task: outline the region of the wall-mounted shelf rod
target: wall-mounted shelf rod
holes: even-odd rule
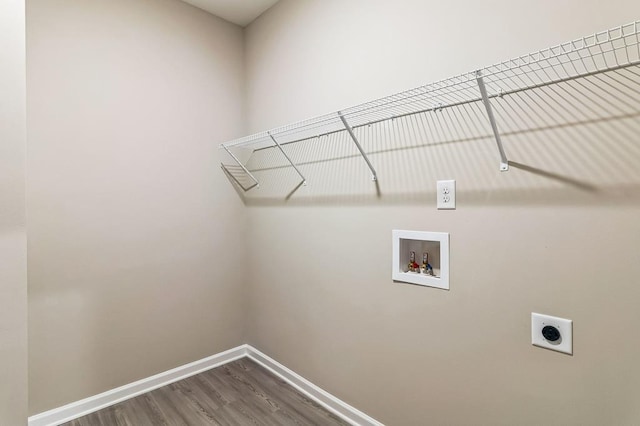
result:
[[[477,81],[490,124],[492,128],[501,159],[500,168],[501,171],[508,171],[509,167],[508,162],[497,125],[493,112],[482,75],[482,71],[478,70],[477,73]],[[499,96],[503,96],[502,92]]]
[[[594,76],[609,72],[613,72],[632,67],[640,66],[640,61],[634,61],[628,64],[625,64],[569,77],[556,79],[552,81],[531,85],[524,87],[506,90],[502,89],[499,93],[486,94],[488,99],[501,98],[527,91],[541,88],[556,84],[564,83],[582,78]],[[423,113],[432,112],[437,109],[439,111],[443,109],[457,107],[483,101],[483,97],[477,97],[472,99],[429,107],[419,110],[374,120],[362,124],[351,126],[352,130],[356,130],[360,128],[369,126],[394,119],[399,119]],[[339,129],[280,143],[281,146],[303,142],[318,138],[324,137],[343,132],[345,129]],[[274,146],[268,146],[255,149],[255,151],[265,150],[274,148]]]
[[[286,153],[278,142],[270,132],[268,134],[271,139],[279,149],[287,160],[290,163],[302,180],[301,183],[302,185],[306,185],[306,179],[302,173],[300,171],[296,165]]]
[[[260,151],[276,148],[282,150],[285,145],[307,141],[311,144],[323,137],[346,132],[354,142],[376,179],[376,173],[358,139],[375,136],[370,132],[356,132],[361,128],[392,120],[423,114],[427,120],[417,120],[416,125],[435,132],[425,133],[425,138],[438,139],[439,124],[446,122],[448,116],[455,116],[457,125],[463,126],[473,123],[476,140],[493,136],[499,149],[502,170],[508,170],[508,161],[504,144],[509,143],[508,136],[515,132],[529,130],[527,121],[500,122],[501,134],[495,119],[503,120],[503,108],[537,110],[540,96],[569,97],[564,100],[577,108],[589,108],[592,101],[584,92],[597,90],[606,93],[624,91],[625,86],[637,87],[640,76],[640,20],[623,25],[482,68],[479,72],[475,70],[328,114],[289,124],[223,143],[225,149],[249,148],[253,154],[251,158],[261,158]],[[440,114],[447,111],[445,118],[439,119],[431,114]],[[467,118],[468,104],[475,114]],[[272,138],[276,138],[278,142],[275,146]],[[485,112],[475,110],[481,107]]]
[[[369,160],[368,157],[360,144],[353,131],[353,130],[343,115],[339,110],[338,115],[345,127],[345,128],[357,147],[368,166],[372,173],[372,181],[377,181],[377,174],[373,166]]]

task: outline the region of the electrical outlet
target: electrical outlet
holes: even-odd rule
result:
[[[437,181],[437,209],[456,209],[456,191],[455,180],[443,180],[441,181]]]
[[[545,315],[536,313],[532,313],[531,320],[532,344],[541,347],[569,354],[573,353],[572,336],[572,320]]]

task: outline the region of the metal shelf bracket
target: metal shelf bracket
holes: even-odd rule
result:
[[[500,171],[508,171],[509,167],[506,155],[497,126],[491,105],[481,71],[479,69],[476,73],[476,78],[484,105],[491,125],[501,158]]]
[[[374,168],[356,137],[351,127],[348,123],[346,119],[343,115],[339,110],[337,113],[342,122],[351,138],[360,152],[372,173],[372,181],[377,181],[377,174]]]
[[[222,162],[221,165],[223,169],[242,189],[246,192],[255,187],[259,187],[259,181],[255,177],[242,163],[223,143],[221,146],[233,159],[242,169],[254,182],[254,184],[249,186],[245,188],[236,176],[235,177]]]
[[[307,185],[306,179],[295,164],[286,153],[281,146],[270,132],[268,132],[268,135],[275,144],[279,149],[284,156],[292,166],[300,177],[302,178],[301,184],[305,186]]]

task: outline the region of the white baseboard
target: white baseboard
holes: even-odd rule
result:
[[[197,361],[161,373],[105,392],[91,397],[87,398],[32,416],[28,418],[28,426],[56,426],[142,394],[166,385],[247,356],[247,345],[242,345],[237,347]]]
[[[245,344],[209,357],[181,366],[135,382],[35,415],[28,418],[28,426],[56,426],[169,384],[217,367],[244,357],[248,357],[264,367],[325,408],[351,424],[357,426],[383,426],[382,424],[327,392],[253,347]]]
[[[287,382],[292,386],[325,408],[351,424],[357,426],[384,426],[384,425],[307,380],[278,362],[251,346],[247,344],[247,356],[273,373]]]

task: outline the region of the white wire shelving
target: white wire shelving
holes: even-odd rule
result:
[[[640,97],[640,20],[496,64],[339,111],[243,137],[220,145],[231,157],[233,164],[222,164],[223,169],[245,192],[259,185],[258,179],[233,150],[237,148],[246,148],[253,152],[276,149],[301,178],[300,185],[307,184],[302,170],[291,159],[287,152],[287,145],[310,141],[341,132],[347,133],[371,172],[372,181],[378,178],[375,168],[355,134],[356,129],[390,120],[478,103],[482,105],[496,143],[501,172],[509,170],[509,160],[503,145],[498,123],[492,105],[499,98],[516,97],[519,102],[526,102],[525,94],[529,91],[587,78],[590,85],[600,85],[602,90],[624,90],[636,97]]]

